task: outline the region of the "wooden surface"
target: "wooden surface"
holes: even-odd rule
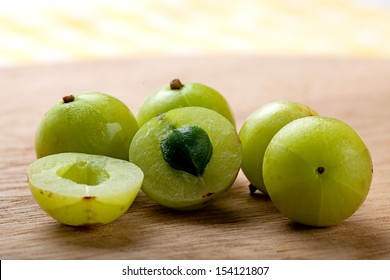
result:
[[[177,58],[91,62],[72,64],[37,66],[0,70],[0,97],[0,259],[390,259],[390,61],[372,60],[265,57],[220,57],[216,58]],[[311,228],[291,222],[279,213],[268,198],[261,194],[249,195],[246,178],[240,173],[232,188],[219,200],[203,210],[189,213],[176,212],[161,207],[140,193],[127,213],[111,224],[92,228],[77,228],[61,225],[45,214],[34,201],[29,191],[25,173],[27,167],[35,158],[33,147],[35,129],[43,115],[49,107],[66,94],[94,90],[106,92],[120,98],[136,113],[143,99],[155,89],[169,82],[173,78],[208,84],[223,93],[233,107],[239,128],[250,113],[265,103],[280,99],[288,99],[304,103],[312,107],[321,114],[338,118],[350,124],[361,136],[371,151],[374,163],[374,175],[370,192],[363,206],[350,218],[337,226],[325,228]]]

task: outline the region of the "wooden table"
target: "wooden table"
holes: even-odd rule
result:
[[[121,60],[34,66],[0,70],[0,113],[0,259],[390,259],[390,61],[361,59],[265,57],[244,57],[210,57]],[[99,90],[113,95],[121,99],[136,113],[143,99],[155,89],[167,83],[173,78],[208,84],[223,93],[233,108],[239,128],[249,114],[262,105],[275,100],[288,99],[307,104],[317,110],[320,114],[338,118],[350,124],[361,136],[371,151],[374,163],[374,176],[370,192],[363,206],[350,218],[337,226],[325,228],[311,228],[294,223],[282,216],[267,197],[259,193],[251,196],[248,191],[248,182],[241,172],[232,188],[221,199],[203,210],[194,212],[176,212],[161,207],[140,193],[127,213],[113,223],[93,228],[77,228],[59,224],[43,212],[34,201],[29,191],[25,173],[27,167],[35,158],[33,145],[35,130],[44,113],[64,95],[86,91]]]

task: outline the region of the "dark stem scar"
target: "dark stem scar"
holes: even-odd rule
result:
[[[63,99],[64,103],[68,103],[73,102],[75,98],[74,95],[67,95],[69,96],[65,96],[61,99]]]
[[[178,90],[182,88],[183,86],[183,85],[179,79],[175,79],[171,81],[170,84],[170,88],[173,90]]]
[[[319,167],[318,166],[317,171],[319,174],[323,174],[325,172],[325,168],[323,167]]]

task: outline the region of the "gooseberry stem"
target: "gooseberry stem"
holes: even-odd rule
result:
[[[73,102],[75,98],[74,95],[67,95],[69,96],[65,96],[61,99],[63,99],[64,103],[68,103]]]
[[[183,85],[179,79],[175,79],[171,81],[170,86],[171,90],[178,90],[182,88],[183,86]]]

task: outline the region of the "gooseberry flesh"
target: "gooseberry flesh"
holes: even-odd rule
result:
[[[40,158],[31,163],[27,170],[29,185],[34,198],[41,208],[50,216],[61,223],[73,226],[88,226],[109,223],[117,219],[127,211],[140,190],[143,180],[143,172],[135,165],[127,161],[104,156],[79,153],[59,153]]]
[[[232,186],[240,169],[242,157],[242,148],[235,127],[224,117],[215,111],[201,107],[184,107],[173,109],[150,120],[144,125],[140,129],[134,137],[129,150],[129,159],[143,170],[145,177],[142,190],[146,195],[161,205],[178,210],[192,210],[202,208],[219,198]]]

